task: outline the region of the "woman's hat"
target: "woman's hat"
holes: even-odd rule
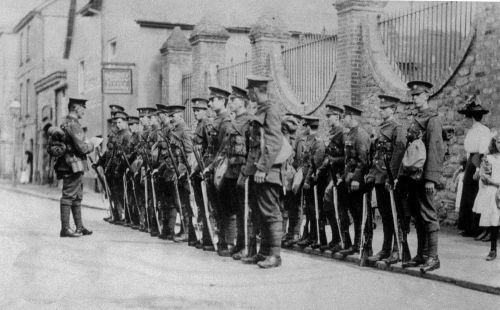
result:
[[[484,109],[481,105],[476,95],[470,95],[466,100],[466,104],[464,108],[458,111],[459,114],[463,114],[467,116],[479,115],[483,115],[489,113],[489,110]]]

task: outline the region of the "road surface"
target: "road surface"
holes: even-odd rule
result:
[[[186,246],[165,241],[128,228],[108,224],[101,219],[107,214],[99,210],[83,209],[84,224],[95,232],[92,236],[77,238],[59,238],[59,207],[57,202],[0,190],[0,309],[290,309],[498,309],[500,297],[428,280],[359,267],[350,264],[288,251],[283,253],[283,266],[277,269],[264,270]]]

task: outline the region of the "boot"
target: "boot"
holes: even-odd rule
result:
[[[491,261],[495,259],[496,259],[497,254],[496,251],[496,250],[492,250],[492,252],[491,250],[486,258],[486,261]]]
[[[257,265],[261,268],[265,269],[269,268],[273,268],[281,266],[282,261],[280,256],[271,255],[271,256],[266,257],[265,260],[257,262]]]
[[[300,240],[300,236],[296,234],[294,234],[291,238],[283,243],[283,247],[288,248],[288,247],[292,247],[295,244]]]
[[[188,240],[188,236],[187,234],[183,234],[181,235],[177,235],[173,237],[173,241],[177,243],[181,243],[189,241]]]
[[[491,236],[489,232],[480,240],[483,242],[490,242],[491,240]]]
[[[408,268],[417,267],[422,265],[425,264],[425,260],[423,256],[421,254],[417,254],[416,256],[409,261],[407,262],[403,262],[402,265],[403,268]]]
[[[393,251],[391,255],[388,257],[382,260],[386,265],[390,265],[398,263],[400,259],[398,251]]]
[[[425,274],[426,273],[440,268],[440,262],[438,257],[429,257],[429,258],[426,262],[420,269],[421,273]]]
[[[389,257],[390,255],[389,251],[385,250],[381,250],[376,254],[372,256],[368,257],[368,261],[373,262],[375,262],[380,261]]]
[[[60,233],[60,237],[79,237],[79,235],[74,233],[71,229],[67,228],[63,228],[65,229],[61,229]]]
[[[257,254],[252,256],[246,257],[241,258],[241,262],[244,264],[256,264],[259,262],[266,260],[266,257],[263,255],[259,253]]]
[[[93,232],[82,226],[82,227],[77,228],[75,232],[75,234],[79,234],[83,236],[88,235],[92,235]]]

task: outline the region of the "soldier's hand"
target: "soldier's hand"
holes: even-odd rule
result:
[[[303,187],[305,190],[309,190],[311,186],[310,185],[310,184],[306,182],[303,184]]]
[[[350,187],[351,187],[351,191],[355,191],[359,190],[360,186],[360,183],[357,181],[352,181]]]
[[[261,171],[256,171],[255,176],[254,174],[254,179],[256,183],[264,183],[265,179],[266,173]]]
[[[435,186],[434,182],[426,182],[425,185],[426,192],[430,194],[434,194],[435,190]]]
[[[242,188],[244,188],[247,177],[241,174],[240,174],[237,181],[237,187],[244,189]]]

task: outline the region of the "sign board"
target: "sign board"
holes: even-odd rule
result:
[[[105,94],[132,94],[132,70],[130,69],[104,68],[102,70],[102,92]]]

